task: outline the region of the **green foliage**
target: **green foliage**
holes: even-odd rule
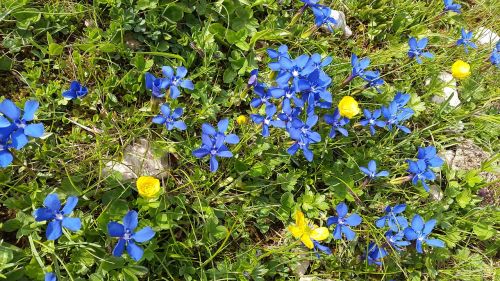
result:
[[[49,134],[16,153],[15,165],[0,171],[0,280],[43,280],[44,271],[53,271],[63,280],[291,280],[296,278],[297,263],[310,260],[309,275],[338,280],[493,280],[498,277],[498,191],[498,179],[490,181],[485,173],[498,174],[498,155],[467,171],[446,165],[439,173],[431,195],[401,179],[407,174],[404,160],[414,158],[418,145],[435,145],[441,153],[469,139],[491,155],[500,150],[498,71],[483,62],[492,48],[484,45],[466,55],[461,48],[452,48],[461,27],[473,30],[481,25],[494,29],[499,15],[496,1],[463,2],[463,15],[441,14],[441,1],[321,1],[345,12],[354,36],[345,40],[337,30],[333,35],[320,30],[304,38],[314,21],[308,10],[293,25],[289,24],[301,1],[183,0],[120,0],[62,1],[5,0],[0,1],[0,99],[9,98],[20,104],[29,98],[41,101],[37,119],[44,123]],[[326,70],[333,78],[334,104],[344,95],[354,95],[362,107],[372,110],[390,101],[398,89],[411,94],[410,106],[417,114],[410,120],[411,135],[381,130],[372,138],[364,127],[350,125],[348,138],[326,139],[312,147],[316,158],[311,164],[298,155],[291,157],[285,151],[291,145],[282,132],[275,130],[264,140],[255,124],[237,125],[234,121],[237,116],[257,112],[249,107],[252,93],[245,88],[250,70],[258,68],[263,81],[271,77],[265,48],[274,48],[287,43],[292,54],[315,53],[333,56],[333,63]],[[383,241],[384,230],[375,228],[374,221],[383,214],[384,206],[407,202],[407,217],[417,214],[438,220],[436,237],[446,242],[446,249],[429,249],[421,256],[412,249],[400,256],[392,251],[382,267],[370,266],[359,258],[370,240]],[[119,175],[105,176],[102,171],[108,161],[122,158],[123,148],[141,137],[152,141],[156,155],[169,155],[168,176],[161,182],[165,191],[156,202],[139,198],[132,181],[123,181]],[[323,225],[326,217],[335,214],[334,206],[343,201],[363,217],[363,224],[356,230],[358,238],[351,242],[329,242],[335,254],[317,259],[286,231],[295,210],[300,208],[315,223]],[[184,107],[188,132],[169,132],[149,122],[157,112],[144,85],[144,73],[160,74],[162,65],[186,66],[196,89],[169,103]],[[190,156],[199,143],[201,123],[213,123],[223,117],[231,118],[231,130],[239,135],[242,141],[233,148],[234,158],[222,161],[219,173],[209,174],[207,164]],[[158,235],[144,246],[144,258],[139,262],[110,255],[115,241],[107,235],[106,223],[120,219],[131,208],[139,211],[141,226],[151,225]],[[45,223],[35,222],[32,213],[50,192],[81,198],[74,214],[82,219],[82,231],[65,233],[56,243],[45,239]],[[457,59],[467,60],[472,65],[472,77],[459,83],[461,106],[456,108],[431,102],[432,96],[441,94],[443,85],[436,77]],[[363,84],[356,80],[344,89],[335,88],[350,74],[349,59],[351,52],[370,57],[386,82],[380,95],[374,89],[360,90]],[[435,59],[420,65],[406,61],[407,36],[428,36]],[[390,178],[365,183],[359,168],[372,159],[391,173]],[[89,87],[89,95],[80,101],[67,102],[60,94],[76,79]],[[325,137],[329,129],[324,123],[318,128]],[[490,197],[481,195],[486,189]]]

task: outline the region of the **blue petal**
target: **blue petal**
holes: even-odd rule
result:
[[[174,126],[178,129],[182,131],[187,129],[187,127],[184,121],[178,120],[180,121],[175,121],[174,124]]]
[[[348,211],[348,207],[347,206],[343,201],[336,206],[336,209],[338,216],[342,218],[346,216]]]
[[[204,157],[210,153],[210,151],[208,149],[204,148],[201,148],[194,150],[192,153],[195,157],[200,158]]]
[[[155,235],[155,233],[151,227],[145,227],[133,234],[132,238],[137,242],[144,242],[148,241],[154,237]]]
[[[215,135],[216,133],[216,132],[215,128],[210,125],[211,124],[205,123],[203,124],[202,125],[202,131],[204,134],[211,135]]]
[[[382,217],[378,219],[377,219],[375,223],[378,228],[381,228],[385,226],[386,218],[384,215],[383,217]]]
[[[4,168],[10,165],[13,161],[13,155],[7,150],[4,150],[0,151],[0,167]]]
[[[2,116],[0,116],[0,128],[4,128],[9,127],[12,125],[10,121],[6,118]]]
[[[418,238],[418,234],[411,228],[406,228],[404,232],[404,234],[407,240],[411,240],[409,241],[416,240]]]
[[[187,73],[187,69],[184,67],[183,66],[179,66],[177,69],[177,76],[181,78],[184,78],[185,77]]]
[[[74,232],[78,231],[81,227],[81,221],[79,218],[65,217],[64,217],[62,221],[62,226]]]
[[[54,273],[50,272],[49,272],[45,274],[44,281],[57,281],[57,277]]]
[[[132,231],[137,227],[138,223],[138,214],[135,210],[131,210],[124,216],[123,220],[123,224],[126,230],[127,229],[128,229]]]
[[[334,230],[334,231],[333,235],[334,239],[339,240],[342,238],[342,230],[341,232],[342,227],[341,225],[337,225]]]
[[[72,213],[74,208],[77,204],[78,202],[78,198],[74,196],[67,197],[66,204],[62,210],[62,212],[64,215],[68,215]]]
[[[229,124],[229,120],[226,118],[221,120],[220,120],[217,125],[218,129],[219,132],[224,133],[227,129]]]
[[[422,246],[422,241],[417,239],[416,242],[416,251],[419,253],[423,253]]]
[[[167,66],[163,66],[162,68],[162,72],[164,76],[168,78],[172,78],[174,76],[174,72],[172,68],[173,67]]]
[[[180,92],[178,88],[178,87],[172,85],[170,88],[170,97],[173,99],[175,99],[179,97],[180,96]]]
[[[153,117],[152,122],[156,124],[164,124],[166,122],[166,118],[161,115],[156,115],[158,116]]]
[[[177,119],[181,117],[183,113],[184,109],[183,111],[183,108],[176,108],[172,114],[172,118]]]
[[[427,221],[424,225],[422,232],[425,235],[427,235],[431,233],[436,224],[436,220],[434,219],[430,219],[432,220]]]
[[[370,170],[372,172],[376,172],[376,162],[374,160],[370,160],[368,164],[368,170]]]
[[[445,246],[444,242],[438,239],[425,239],[426,244],[433,247],[439,247],[441,248]]]
[[[414,231],[419,232],[421,232],[424,226],[424,222],[421,216],[417,214],[415,214],[412,220],[411,227]]]
[[[7,99],[6,99],[1,103],[0,104],[0,112],[2,113],[9,118],[14,121],[19,119],[21,115],[21,111],[11,100]]]
[[[38,101],[34,100],[30,100],[26,102],[24,108],[24,112],[23,119],[26,121],[32,121],[34,118],[35,113],[39,107],[39,105]]]
[[[332,217],[328,217],[326,223],[326,224],[328,227],[333,224],[337,224],[338,222],[338,217],[336,216],[330,216]]]
[[[52,220],[54,221],[49,222],[46,231],[46,236],[48,240],[55,240],[59,238],[62,234],[62,232],[61,221],[56,220]]]
[[[51,220],[55,218],[55,214],[54,213],[51,209],[47,208],[40,208],[35,210],[34,215],[35,221],[42,221]]]
[[[108,234],[112,237],[122,237],[125,233],[125,229],[123,225],[117,222],[109,222],[107,226]]]
[[[180,84],[180,86],[186,89],[193,90],[194,90],[194,85],[192,81],[190,80],[182,80]]]
[[[11,136],[12,140],[12,146],[17,150],[19,150],[26,146],[28,142],[29,141],[27,137],[24,133],[24,130],[20,129],[16,130]]]
[[[132,257],[133,260],[138,261],[142,258],[143,254],[143,249],[137,245],[132,241],[129,241],[127,246],[127,250],[128,254]]]
[[[219,164],[215,156],[211,156],[210,161],[210,171],[212,172],[216,172],[218,169]]]
[[[56,193],[52,193],[46,196],[48,197],[45,198],[43,203],[45,207],[46,207],[55,212],[58,212],[61,208],[61,204]]]
[[[343,227],[342,225],[342,231],[345,235],[347,240],[349,240],[350,241],[354,239],[356,235],[354,231],[352,231],[349,227],[344,225]]]
[[[153,86],[153,81],[157,78],[154,75],[148,72],[146,72],[145,75],[145,84],[146,88],[152,90]],[[68,98],[76,98],[76,95],[77,94],[69,92],[73,95],[68,95]],[[64,96],[66,92],[62,94]]]
[[[347,219],[346,217],[345,221],[348,225],[352,226],[356,226],[360,224],[362,222],[362,218],[357,214],[351,214]]]
[[[225,137],[225,142],[231,144],[235,144],[239,143],[240,140],[238,136],[234,134],[230,134]]]
[[[36,124],[31,124],[27,125],[24,129],[24,134],[31,137],[38,138],[44,135],[44,127],[42,123],[38,123]]]
[[[389,172],[387,171],[382,171],[378,173],[374,176],[379,177],[385,177],[389,176]]]
[[[123,239],[119,239],[112,252],[113,256],[117,257],[121,257],[123,253],[125,246],[126,242],[127,241]]]

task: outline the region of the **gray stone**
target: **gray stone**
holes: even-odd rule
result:
[[[500,40],[500,36],[498,34],[491,30],[485,27],[479,27],[475,33],[476,41],[478,45],[491,45],[495,44]]]
[[[337,23],[335,26],[336,28],[341,29],[345,37],[349,37],[352,36],[352,31],[350,28],[347,24],[345,14],[341,11],[335,10],[331,10],[330,16],[335,19],[335,20]],[[328,29],[326,27],[322,27],[326,30]]]
[[[446,72],[441,72],[437,79],[442,81],[445,85],[442,89],[443,93],[442,95],[436,95],[431,98],[432,102],[439,104],[446,102],[449,98],[449,105],[453,107],[457,107],[461,102],[459,98],[459,94],[457,90],[457,84],[453,77],[450,73]],[[431,80],[426,78],[425,85],[429,85]]]
[[[114,172],[118,172],[122,175],[122,179],[127,180],[134,179],[143,176],[153,176],[158,178],[162,178],[166,177],[168,173],[166,171],[168,168],[167,161],[163,161],[164,159],[154,156],[151,149],[151,145],[147,139],[140,139],[132,144],[125,147],[123,154],[123,159],[120,161],[110,161],[105,164],[105,168],[103,170],[103,174],[107,176]]]

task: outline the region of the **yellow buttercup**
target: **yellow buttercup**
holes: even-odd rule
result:
[[[457,60],[452,66],[452,74],[454,78],[459,79],[463,79],[467,77],[471,74],[470,70],[470,66],[468,63],[461,60]]]
[[[360,112],[360,109],[357,102],[353,97],[349,96],[344,96],[341,100],[338,105],[339,112],[341,116],[346,117],[350,119],[352,118]]]
[[[288,227],[288,229],[292,234],[296,238],[300,239],[306,247],[310,249],[314,249],[314,244],[312,240],[319,241],[325,240],[330,234],[328,228],[324,227],[319,227],[313,224],[310,224],[308,220],[304,216],[304,215],[301,211],[297,210],[295,214],[295,224]]]
[[[248,123],[248,119],[245,115],[241,115],[237,117],[236,122],[240,125],[242,125]]]
[[[137,188],[139,195],[145,198],[154,198],[158,196],[160,192],[161,188],[159,180],[153,177],[149,176],[142,176],[140,177],[139,177],[136,183]]]

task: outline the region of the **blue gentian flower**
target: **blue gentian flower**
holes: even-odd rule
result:
[[[227,158],[233,157],[233,155],[224,143],[225,136],[220,134],[219,134],[214,138],[206,134],[202,134],[202,147],[193,151],[193,155],[198,158],[202,158],[210,154],[210,171],[215,173],[218,169],[219,165],[218,161],[216,157],[220,157]]]
[[[385,233],[385,235],[386,239],[389,245],[391,245],[394,249],[398,251],[402,251],[404,249],[401,247],[405,247],[411,244],[410,242],[403,240],[405,237],[404,232],[402,231],[395,232],[391,230],[390,230]]]
[[[384,248],[378,246],[378,245],[373,242],[372,241],[369,245],[365,255],[366,255],[367,260],[369,265],[373,265],[374,264],[380,266],[382,265],[382,259],[389,254],[387,252]]]
[[[316,254],[317,258],[320,258],[318,251],[319,253],[319,251],[324,253],[328,255],[331,255],[332,253],[331,249],[328,247],[321,244],[317,241],[316,240],[312,240],[314,245],[314,251]]]
[[[66,99],[72,100],[77,98],[81,99],[87,95],[88,94],[88,90],[87,87],[83,86],[77,81],[72,81],[70,85],[70,89],[64,92],[63,92],[62,96]]]
[[[163,74],[168,81],[166,88],[170,90],[170,97],[175,100],[181,93],[179,87],[191,90],[194,90],[194,85],[191,80],[184,79],[187,74],[187,69],[181,66],[177,67],[176,74],[174,74],[174,70],[169,66],[163,66],[162,69]]]
[[[393,100],[391,103],[397,104],[396,105],[397,110],[402,110],[406,104],[410,101],[411,97],[409,94],[407,94],[398,91],[393,99]]]
[[[318,115],[309,115],[305,122],[297,118],[292,120],[292,127],[287,131],[290,133],[290,137],[295,140],[301,140],[302,138],[306,139],[308,143],[316,143],[321,141],[321,135],[313,130],[312,132],[312,128],[318,121]]]
[[[436,177],[435,175],[428,167],[425,160],[420,159],[416,161],[406,160],[409,165],[408,172],[411,173],[412,179],[412,184],[417,186],[418,182],[420,182],[426,191],[429,192],[429,187],[426,182],[427,180],[434,181]]]
[[[470,47],[474,49],[477,49],[477,45],[471,41],[473,37],[473,35],[472,31],[468,32],[463,28],[462,27],[461,32],[462,37],[456,41],[457,46],[462,45],[463,45],[466,53],[468,53],[468,47]]]
[[[307,161],[312,162],[313,160],[313,154],[311,150],[309,148],[310,141],[307,137],[301,136],[300,137],[300,138],[294,142],[294,144],[287,149],[287,153],[290,155],[294,155],[300,148],[303,152],[303,154]]]
[[[267,51],[268,54],[271,59],[278,61],[283,57],[289,58],[288,49],[287,45],[282,45],[276,50],[268,48]],[[272,63],[268,66],[274,71],[278,71],[279,69],[279,63],[275,62],[277,64],[272,64]],[[272,69],[274,68],[270,66],[273,65],[275,69]]]
[[[123,218],[123,224],[112,221],[107,224],[108,234],[112,237],[117,237],[119,239],[113,250],[112,254],[116,257],[121,257],[126,246],[126,248],[128,253],[133,260],[138,261],[142,258],[144,250],[136,244],[136,242],[140,243],[148,241],[154,237],[155,233],[152,228],[148,226],[143,228],[136,232],[134,232],[138,225],[138,213],[131,209]]]
[[[361,223],[362,219],[358,214],[352,214],[349,216],[347,216],[348,210],[348,206],[342,202],[336,206],[337,216],[332,216],[328,218],[326,223],[328,227],[333,224],[337,225],[336,226],[333,235],[334,239],[338,240],[342,238],[342,232],[345,235],[347,240],[353,240],[355,237],[355,232],[350,229],[350,227],[358,226]]]
[[[282,104],[282,113],[278,114],[278,118],[283,121],[286,122],[286,127],[288,131],[292,126],[292,121],[299,116],[301,112],[301,108],[299,107],[291,107],[289,99],[285,99]]]
[[[183,109],[182,108],[178,108],[176,109],[172,112],[168,104],[163,104],[160,108],[161,112],[162,113],[156,116],[152,119],[152,122],[156,124],[161,124],[166,126],[167,130],[171,130],[175,128],[176,128],[182,131],[186,129],[187,127],[183,120],[176,120],[180,118],[183,113]]]
[[[365,69],[369,66],[370,62],[370,58],[366,58],[358,59],[357,55],[353,53],[351,56],[351,61],[352,71],[350,76],[350,80],[356,77],[360,77],[364,78],[365,74]]]
[[[258,83],[258,69],[255,69],[250,72],[250,77],[247,83],[247,87],[249,87],[256,86]]]
[[[61,203],[58,198],[57,194],[53,193],[48,195],[45,199],[43,203],[45,207],[36,209],[34,213],[34,217],[37,222],[44,221],[49,221],[46,231],[46,238],[49,240],[55,240],[59,238],[62,234],[62,226],[74,232],[80,230],[81,226],[81,222],[79,218],[68,217],[73,211],[78,202],[78,198],[72,196],[67,198],[66,204],[61,210]]]
[[[377,219],[375,223],[378,228],[382,228],[387,224],[392,231],[397,232],[406,228],[408,225],[407,219],[402,215],[398,215],[403,213],[406,207],[406,204],[400,204],[393,207],[389,206],[385,207],[385,215],[378,219]]]
[[[284,128],[286,127],[286,123],[284,121],[280,120],[275,120],[273,119],[275,114],[277,110],[275,106],[271,104],[267,106],[266,105],[265,113],[266,111],[266,116],[262,116],[258,114],[251,114],[251,119],[257,124],[263,123],[262,124],[262,136],[267,137],[270,135],[269,128],[269,126],[271,126],[279,128]]]
[[[315,113],[315,109],[318,108],[328,109],[331,108],[332,104],[331,102],[328,102],[322,99],[319,93],[320,92],[311,92],[310,91],[302,93],[302,98],[304,102],[307,102],[307,106],[306,111],[308,115],[314,115]],[[330,93],[326,94],[327,95]]]
[[[422,63],[421,56],[431,59],[435,56],[429,52],[424,51],[424,49],[427,45],[428,41],[428,38],[423,38],[417,41],[417,39],[413,37],[412,36],[409,40],[409,44],[410,50],[409,48],[408,55],[410,59],[416,58],[417,63],[421,64]]]
[[[153,96],[157,98],[161,98],[165,96],[165,92],[164,91],[168,86],[170,82],[168,79],[164,78],[158,78],[156,77],[152,74],[148,72],[145,75],[145,81],[146,89],[151,90]]]
[[[423,253],[422,246],[426,244],[432,247],[439,247],[441,248],[445,246],[444,242],[438,239],[432,239],[428,238],[434,227],[436,223],[436,220],[432,219],[426,222],[422,218],[420,215],[416,214],[413,218],[411,223],[411,227],[406,228],[404,232],[406,239],[411,241],[416,240],[416,249],[418,253]]]
[[[318,27],[325,25],[331,33],[332,31],[333,33],[333,28],[337,25],[337,21],[332,17],[331,16],[331,9],[328,7],[321,5],[313,5],[315,6],[311,6],[312,11],[315,17],[315,25]]]
[[[498,41],[495,48],[493,50],[489,59],[492,64],[498,68],[500,68],[500,41]]]
[[[310,58],[305,67],[303,71],[302,70],[303,75],[307,75],[316,70],[321,70],[325,67],[329,65],[332,61],[333,60],[331,56],[328,56],[322,59],[320,54],[316,53],[314,53]]]
[[[282,88],[272,88],[269,90],[272,96],[277,99],[283,97],[283,107],[285,102],[288,100],[288,103],[290,103],[290,100],[293,100],[295,106],[301,107],[301,109],[304,105],[304,101],[300,98],[296,96],[299,91],[298,89],[297,91],[293,85],[291,86],[286,86]]]
[[[289,82],[291,78],[295,89],[299,89],[298,82],[303,76],[302,72],[306,65],[309,60],[309,56],[304,54],[292,60],[286,57],[281,57],[278,62],[280,66],[279,73],[276,79],[277,85],[288,85],[288,81]]]
[[[44,281],[57,281],[57,276],[52,272],[47,272],[44,277]]]
[[[381,110],[383,116],[386,120],[385,125],[390,131],[395,126],[407,134],[411,132],[411,130],[405,126],[400,124],[402,122],[410,118],[414,113],[413,109],[408,108],[398,109],[399,106],[398,103],[392,102],[387,107],[383,106]]]
[[[331,82],[331,78],[323,72],[319,70],[315,70],[308,75],[306,79],[299,79],[298,83],[299,89],[301,92],[309,94],[317,95],[323,100],[329,103],[332,103],[332,97],[331,93],[327,91],[327,89]]]
[[[214,127],[207,123],[202,124],[202,133],[207,135],[215,139],[219,136],[223,136],[224,138],[223,142],[226,143],[231,144],[235,144],[239,143],[240,140],[238,136],[234,134],[230,134],[226,135],[225,133],[227,129],[229,124],[229,120],[227,118],[219,121],[217,125],[217,131]]]
[[[339,110],[336,108],[333,114],[326,114],[324,115],[324,119],[326,123],[332,126],[329,135],[330,138],[335,138],[337,132],[346,137],[348,136],[348,132],[344,127],[345,125],[349,123],[350,120],[346,117],[341,117]]]
[[[430,146],[428,147],[419,147],[418,150],[417,158],[420,159],[424,160],[427,166],[430,167],[440,167],[444,164],[444,160],[440,158],[437,154],[436,148],[434,146]]]
[[[460,11],[461,5],[459,4],[455,4],[454,5],[453,0],[444,0],[444,11],[452,11],[457,13],[459,14],[462,12]]]
[[[363,109],[365,119],[360,120],[360,124],[363,126],[370,126],[370,132],[372,136],[376,133],[375,127],[380,127],[382,128],[386,126],[386,122],[377,119],[381,116],[381,110],[379,109],[373,111],[375,112],[371,113],[368,109]]]
[[[374,179],[378,177],[386,177],[390,174],[389,173],[388,171],[381,171],[377,173],[377,169],[375,160],[370,160],[368,164],[368,167],[360,167],[360,170],[365,174],[371,179]]]
[[[250,103],[251,107],[255,108],[259,107],[263,104],[270,104],[269,100],[273,97],[271,93],[274,93],[276,95],[284,94],[284,90],[280,88],[274,88],[266,89],[266,85],[260,84],[253,88],[254,92],[258,96],[257,98],[253,98],[251,102]]]
[[[31,100],[26,102],[24,108],[24,113],[21,118],[22,111],[10,100],[6,98],[0,105],[0,112],[10,119],[10,123],[5,117],[0,117],[0,129],[3,128],[12,127],[11,140],[13,148],[19,150],[25,146],[28,142],[28,137],[39,138],[44,134],[44,127],[42,123],[30,123],[34,120],[34,116],[39,106],[38,101]]]
[[[372,87],[374,87],[380,94],[381,92],[380,88],[378,87],[384,84],[384,80],[381,78],[380,77],[380,72],[378,71],[366,71],[365,73],[364,71],[364,75],[363,79],[367,82],[368,82],[365,87],[367,88]]]

